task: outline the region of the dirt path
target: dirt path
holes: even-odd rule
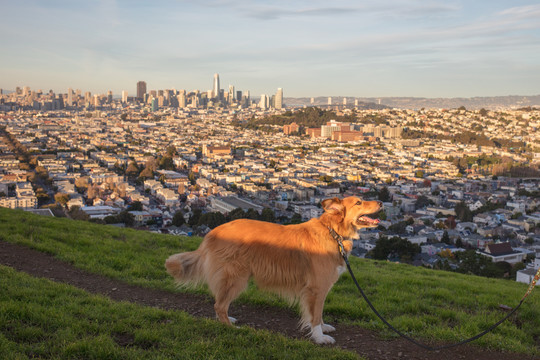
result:
[[[0,263],[31,275],[69,284],[93,293],[107,296],[115,301],[128,301],[144,305],[170,310],[182,310],[194,316],[214,318],[213,301],[207,296],[169,292],[129,285],[122,282],[86,272],[44,253],[22,246],[0,241]],[[422,360],[427,359],[446,360],[464,359],[487,360],[497,360],[534,359],[533,357],[485,350],[470,346],[463,346],[438,352],[426,351],[402,339],[394,340],[380,339],[375,332],[352,326],[334,324],[337,330],[332,335],[336,340],[335,346],[355,352],[369,359],[405,359]],[[283,334],[292,338],[306,338],[306,334],[298,331],[298,317],[293,311],[269,307],[232,304],[230,315],[238,319],[238,325],[245,325],[258,329],[266,329]]]

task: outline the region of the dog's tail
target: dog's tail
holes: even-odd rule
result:
[[[180,285],[196,285],[205,281],[203,262],[204,262],[198,249],[195,251],[175,254],[171,256],[166,260],[165,265],[167,271],[176,281]]]

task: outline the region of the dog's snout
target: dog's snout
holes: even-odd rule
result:
[[[382,207],[383,209],[383,202],[378,200],[377,199],[377,203],[381,209]]]

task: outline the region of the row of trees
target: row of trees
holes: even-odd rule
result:
[[[271,125],[276,125],[281,126],[290,124],[294,122],[298,124],[302,128],[308,128],[319,127],[325,124],[331,120],[356,123],[358,120],[355,112],[344,115],[337,115],[333,110],[324,110],[317,107],[308,107],[296,112],[287,111],[281,115],[272,115],[259,119],[252,118],[245,123],[241,124],[242,127],[246,127],[252,129],[265,129],[266,126]]]
[[[226,215],[225,215],[220,212],[210,212],[204,213],[199,209],[195,209],[188,221],[188,225],[192,227],[199,226],[207,226],[212,229],[220,225],[233,220],[245,218],[270,222],[275,222],[276,220],[275,214],[273,210],[269,208],[264,208],[260,215],[255,209],[250,208],[246,211],[240,208],[236,208]],[[185,223],[184,213],[180,210],[173,215],[172,225],[181,226]]]
[[[518,263],[513,266],[506,262],[498,262],[494,263],[490,258],[477,253],[476,250],[470,250],[452,253],[450,250],[444,250],[438,255],[442,258],[433,266],[437,269],[494,278],[515,278],[516,272],[526,267],[523,263]],[[416,256],[421,253],[421,249],[419,245],[413,244],[407,240],[397,236],[390,238],[382,236],[377,242],[375,248],[368,252],[367,257],[377,260],[382,260],[399,261],[405,263],[412,263]]]
[[[526,145],[524,142],[507,139],[494,138],[490,138],[483,134],[469,131],[464,131],[457,134],[447,135],[439,133],[429,133],[408,128],[405,128],[402,133],[402,138],[407,139],[413,139],[428,138],[442,140],[449,140],[455,143],[502,148],[526,149]]]

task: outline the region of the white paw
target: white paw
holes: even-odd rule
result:
[[[312,340],[316,343],[319,344],[333,344],[335,343],[335,339],[333,337],[326,335],[322,335],[317,337],[312,336]]]
[[[325,333],[334,332],[336,330],[333,326],[326,324],[322,324],[321,329],[322,327],[322,332]]]
[[[331,344],[335,343],[335,339],[333,337],[326,335],[323,334],[322,327],[321,325],[317,325],[312,329],[311,338],[315,343],[320,344]]]
[[[233,324],[236,323],[237,319],[233,317],[228,316],[230,317],[228,317],[229,321]]]

